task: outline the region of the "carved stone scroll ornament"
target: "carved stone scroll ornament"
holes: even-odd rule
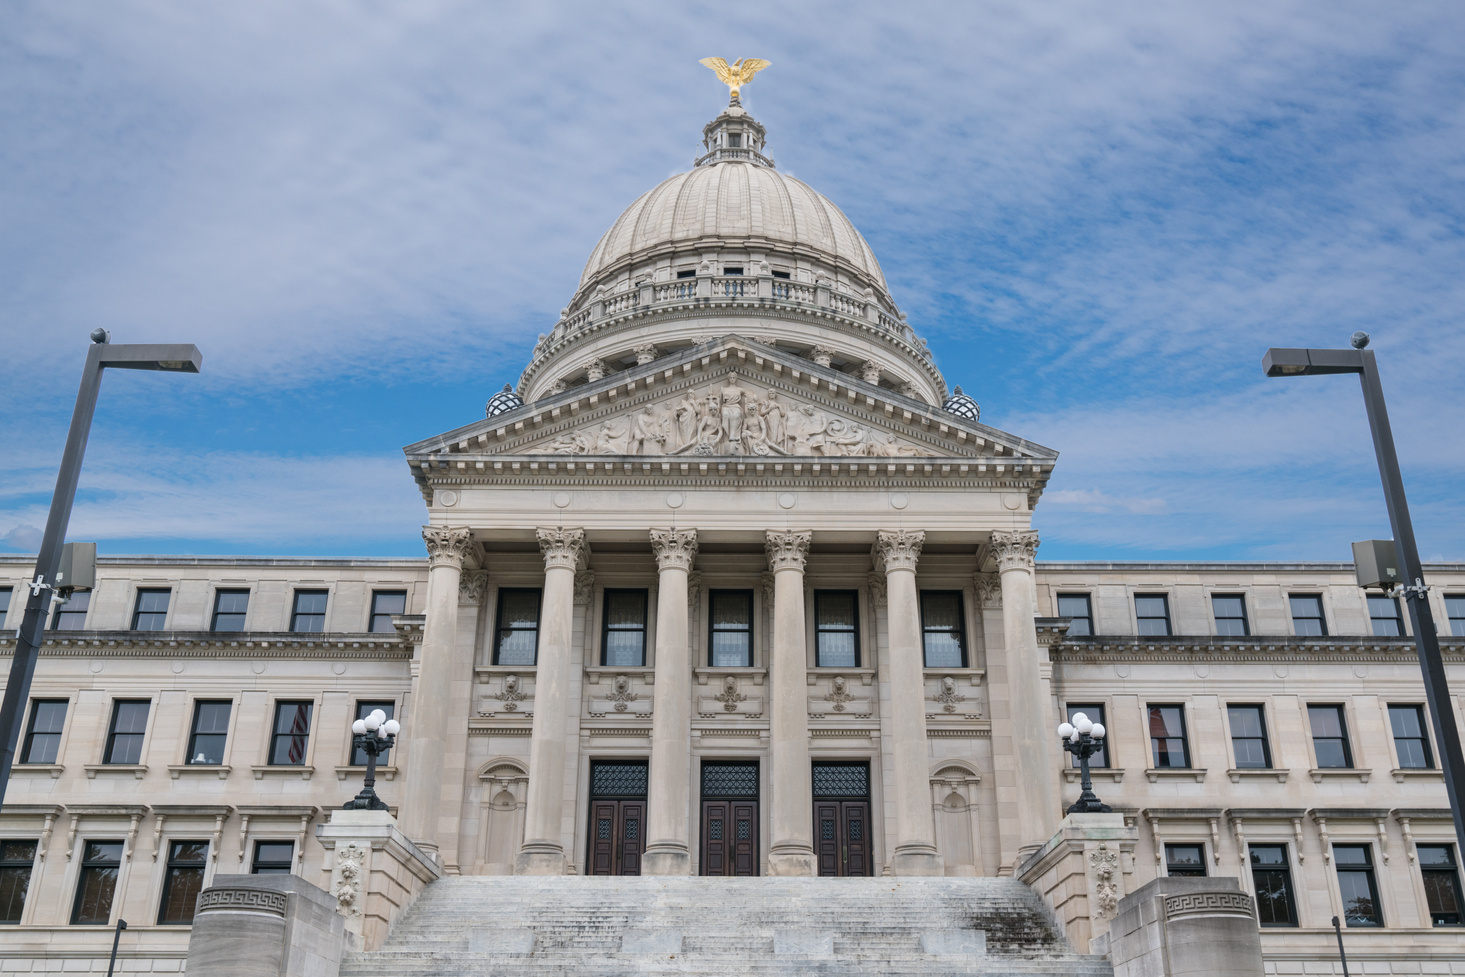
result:
[[[459,605],[474,606],[482,603],[486,589],[487,573],[483,571],[474,571],[465,573],[460,577],[459,594]]]
[[[899,569],[915,571],[924,541],[925,532],[919,531],[896,530],[878,532],[874,548],[874,561],[876,566],[886,572]]]
[[[650,531],[650,540],[659,571],[677,567],[690,572],[698,549],[697,535],[695,530],[654,530]]]
[[[953,677],[947,676],[941,679],[940,690],[934,697],[934,701],[941,705],[945,713],[954,713],[959,702],[965,701],[967,697],[957,691],[956,681]]]
[[[571,455],[728,455],[896,458],[923,456],[924,451],[865,425],[809,405],[796,405],[783,399],[776,390],[746,387],[736,373],[730,373],[721,386],[715,385],[701,392],[688,388],[675,402],[655,402],[603,421],[596,428],[568,431],[531,453]]]
[[[1089,854],[1097,905],[1093,914],[1094,918],[1105,919],[1114,917],[1119,899],[1118,886],[1115,879],[1118,868],[1118,855],[1102,843]]]
[[[614,704],[615,711],[620,712],[627,711],[629,703],[638,699],[639,695],[632,691],[630,678],[626,675],[616,675],[613,684],[613,691],[607,695],[607,699]]]
[[[885,574],[880,572],[870,572],[867,576],[867,586],[872,604],[878,607],[887,605],[887,582]]]
[[[1002,595],[1000,575],[993,573],[979,573],[974,575],[973,581],[978,597],[979,605],[985,607],[1000,607],[1002,603]]]
[[[337,848],[335,853],[337,873],[337,878],[332,888],[332,893],[337,899],[337,911],[340,915],[349,917],[362,915],[362,902],[363,864],[367,851],[353,842]]]
[[[1015,531],[1013,532],[992,532],[990,548],[996,560],[1000,572],[1016,569],[1033,570],[1035,565],[1035,553],[1040,543],[1037,531]]]
[[[422,536],[429,555],[429,567],[448,566],[461,569],[473,543],[471,531],[465,528],[430,527],[423,527]]]
[[[528,696],[522,691],[520,678],[513,674],[507,674],[503,680],[503,692],[486,695],[486,698],[503,701],[505,712],[515,712],[519,711],[518,703],[524,701]]]
[[[770,568],[774,572],[784,569],[794,569],[802,572],[805,566],[812,535],[810,531],[779,532],[770,530],[766,534],[765,546]]]
[[[837,676],[833,679],[831,692],[823,696],[825,700],[831,702],[833,711],[838,712],[844,712],[852,698],[848,691],[847,680],[844,676]]]
[[[747,695],[738,693],[738,683],[736,677],[729,675],[724,677],[722,691],[712,698],[723,703],[724,712],[736,712],[738,708],[737,703],[747,700]]]
[[[576,573],[573,600],[575,605],[586,605],[590,603],[595,580],[595,574],[593,570],[583,569]]]
[[[537,538],[545,563],[546,569],[559,568],[578,570],[588,557],[588,550],[583,529],[543,528],[537,529]]]

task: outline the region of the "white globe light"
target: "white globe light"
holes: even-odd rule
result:
[[[386,740],[387,734],[384,725],[377,728],[376,733],[376,737],[380,740]]]
[[[1094,723],[1085,716],[1081,714],[1075,717],[1076,721],[1075,726],[1081,734],[1089,734],[1094,727]]]
[[[1070,721],[1076,728],[1082,728],[1082,725],[1089,720],[1086,714],[1082,712],[1079,712],[1074,714]]]
[[[364,719],[368,730],[375,730],[384,722],[386,717],[384,712],[377,708],[367,715]]]
[[[1080,743],[1081,735],[1076,728],[1068,739],[1074,743]]]
[[[1103,739],[1106,733],[1105,727],[1102,724],[1094,723],[1090,734],[1095,740]]]
[[[1057,732],[1061,739],[1067,739],[1072,735],[1074,728],[1070,723],[1064,722],[1058,726]]]
[[[367,727],[364,720],[356,720],[352,725],[352,732],[357,735],[364,735],[367,731]]]
[[[400,724],[394,719],[389,719],[381,726],[389,736],[396,736],[400,731]]]

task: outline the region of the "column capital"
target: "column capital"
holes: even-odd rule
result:
[[[991,551],[997,563],[999,572],[1006,572],[1010,570],[1033,570],[1035,565],[1035,552],[1040,544],[1039,535],[1036,531],[1026,530],[1009,532],[992,532],[990,543]]]
[[[770,530],[766,532],[765,547],[770,568],[774,572],[784,569],[804,570],[812,537],[812,531],[794,531],[782,532]]]
[[[924,531],[878,531],[873,551],[875,565],[886,572],[903,569],[915,572],[925,537]]]
[[[695,529],[681,530],[663,530],[651,529],[650,540],[659,571],[676,568],[690,571],[698,549],[697,535]]]
[[[459,528],[427,526],[422,529],[422,537],[429,554],[429,567],[448,566],[461,570],[465,559],[473,544],[471,529]]]
[[[576,570],[580,568],[588,558],[589,550],[583,529],[546,528],[542,527],[537,530],[537,538],[545,563],[546,569],[561,568]]]

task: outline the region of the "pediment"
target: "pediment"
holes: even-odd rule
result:
[[[556,395],[406,448],[409,457],[447,453],[488,455],[694,458],[819,459],[990,458],[1052,462],[1057,452],[763,344],[728,336]]]

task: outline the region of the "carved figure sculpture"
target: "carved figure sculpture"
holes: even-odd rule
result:
[[[771,62],[764,59],[753,58],[739,59],[730,66],[723,58],[709,57],[700,60],[700,63],[714,71],[719,79],[730,88],[730,97],[735,100],[739,97],[741,86],[749,83],[757,72],[770,66]]]

